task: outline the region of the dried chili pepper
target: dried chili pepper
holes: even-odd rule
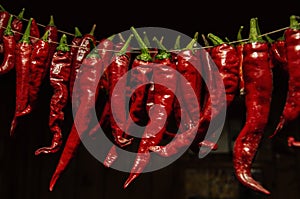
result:
[[[293,14],[290,18],[290,24],[289,28],[285,30],[284,35],[286,46],[287,69],[288,71],[288,92],[286,97],[286,101],[281,115],[280,120],[272,136],[272,137],[276,135],[288,123],[295,120],[299,117],[300,113],[300,103],[299,98],[300,94],[299,90],[300,84],[300,74],[299,70],[300,56],[300,51],[299,47],[300,43],[300,26],[295,16]]]
[[[93,41],[94,45],[96,43],[94,35],[95,27],[96,29],[96,24],[94,24],[91,31],[83,36],[78,48],[78,49],[73,56],[72,64],[71,68],[69,86],[70,97],[72,100],[73,96],[73,89],[77,74],[80,67],[83,61],[86,56],[90,51],[90,41]]]
[[[31,59],[30,61],[32,50],[32,45],[30,41],[30,29],[33,18],[30,18],[30,19],[27,26],[23,36],[19,42],[17,43],[15,51],[15,58],[16,80],[16,105],[15,112],[13,120],[11,124],[10,135],[14,135],[15,129],[17,125],[17,118],[23,115],[22,114],[22,113],[26,108],[28,104],[29,83],[30,71],[30,67]]]
[[[154,146],[160,143],[166,130],[166,125],[164,119],[166,119],[170,116],[173,109],[173,105],[175,98],[175,94],[172,92],[175,92],[177,85],[177,77],[175,72],[176,70],[176,64],[172,60],[172,56],[162,44],[154,36],[154,40],[158,46],[158,52],[155,56],[153,62],[155,63],[153,66],[153,76],[154,88],[149,90],[148,97],[150,100],[147,104],[151,103],[149,109],[150,115],[153,105],[159,104],[166,111],[159,111],[158,115],[154,116],[156,121],[151,121],[145,130],[138,149],[138,153],[133,166],[131,170],[130,175],[124,185],[125,189],[133,180],[137,178],[147,165],[150,159],[150,152],[148,148],[151,146]],[[155,84],[155,82],[164,82],[164,85]]]
[[[42,153],[54,153],[59,150],[62,143],[62,139],[61,126],[64,119],[64,113],[63,109],[64,109],[67,103],[68,97],[68,89],[67,87],[69,79],[71,62],[70,49],[67,43],[67,37],[64,33],[61,38],[58,46],[53,56],[50,68],[50,84],[53,89],[53,94],[51,98],[50,105],[49,127],[51,132],[53,135],[51,146],[41,148],[35,151],[35,155],[38,155]]]
[[[0,5],[0,43],[2,43],[2,39],[4,31],[5,31],[5,26],[6,28],[10,17],[10,14],[4,9],[2,5]]]
[[[50,46],[48,38],[49,34],[49,31],[46,31],[42,38],[39,40],[34,44],[33,43],[33,48],[30,61],[31,61],[30,68],[30,72],[29,93],[29,102],[26,108],[22,113],[23,115],[28,114],[36,107],[36,105],[40,89],[41,86],[44,79],[47,68],[46,66],[48,57],[49,57],[49,50]]]
[[[32,23],[30,33],[30,40],[33,45],[35,43],[39,40],[40,36],[40,31],[37,23],[36,22],[36,21],[33,17],[32,19]]]
[[[269,62],[269,45],[257,34],[257,20],[253,17],[250,21],[250,27],[249,42],[244,44],[243,73],[245,84],[246,121],[236,140],[235,141],[233,149],[233,161],[234,169],[237,179],[245,186],[260,193],[269,194],[271,193],[252,178],[251,169],[252,162],[259,147],[269,116],[272,93],[273,82],[272,77],[272,71]]]
[[[78,27],[73,28],[75,29],[74,37],[73,38],[71,44],[70,53],[72,57],[72,61],[74,59],[74,55],[75,55],[79,47],[79,45],[82,39],[82,35]]]
[[[23,8],[16,18],[15,17],[13,21],[12,22],[12,29],[14,33],[14,37],[16,42],[17,42],[21,39],[22,35],[21,35],[23,28],[23,17],[25,10],[25,8]]]
[[[241,96],[245,94],[244,82],[243,73],[243,54],[244,42],[240,42],[236,47],[239,59],[239,93]],[[238,41],[242,41],[242,37],[241,33],[244,27],[245,26],[240,26],[240,28],[238,32],[237,39]]]
[[[9,21],[5,31],[3,37],[2,36],[4,47],[4,58],[2,63],[0,67],[0,75],[4,74],[12,70],[15,66],[15,54],[16,42],[14,37],[14,33],[12,32],[11,25],[13,16],[11,15],[9,19]]]
[[[46,69],[42,75],[42,77],[44,77],[46,76],[50,66],[52,59],[53,56],[56,50],[58,41],[58,30],[54,22],[54,19],[52,14],[50,17],[50,20],[48,24],[45,28],[44,31],[47,32],[48,30],[48,35],[49,51],[48,55],[49,53],[48,59],[46,65],[45,64]]]
[[[54,186],[56,182],[60,176],[65,170],[74,156],[80,144],[80,137],[85,133],[88,128],[91,117],[91,111],[95,105],[98,95],[96,89],[100,78],[100,74],[103,69],[103,64],[101,58],[98,53],[97,49],[94,45],[94,41],[90,39],[90,45],[91,51],[86,57],[83,61],[82,65],[78,71],[78,78],[79,78],[74,86],[77,86],[82,95],[80,95],[80,103],[77,111],[75,116],[74,123],[70,132],[64,148],[58,163],[55,171],[51,179],[50,184],[50,191],[52,191]]]

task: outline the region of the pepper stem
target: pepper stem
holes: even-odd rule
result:
[[[143,41],[141,37],[139,35],[134,27],[133,26],[130,28],[138,42],[139,45],[141,49],[141,54],[136,58],[144,61],[152,61],[152,58],[146,45]]]
[[[70,50],[70,49],[67,43],[67,38],[66,34],[63,34],[60,40],[59,44],[57,48],[57,51],[61,51],[66,52]]]
[[[0,10],[2,11],[6,11],[2,5],[0,3]]]
[[[47,30],[44,34],[41,39],[46,42],[50,41],[48,39],[48,38],[50,30]]]
[[[23,20],[24,12],[25,12],[25,8],[22,8],[21,12],[19,13],[17,17],[19,20]]]
[[[111,35],[111,36],[106,39],[110,41],[111,41],[115,38],[115,34]]]
[[[126,54],[127,50],[132,39],[134,35],[132,34],[131,34],[126,41],[124,45],[121,49],[117,54],[119,56]]]
[[[297,17],[295,15],[291,15],[293,16],[290,16],[290,28],[293,29],[298,29],[296,30],[300,29],[300,26],[298,20],[297,22]]]
[[[96,24],[94,24],[89,34],[93,36],[96,28]]]
[[[11,29],[11,25],[13,17],[13,15],[10,15],[10,16],[6,29],[4,33],[4,35],[10,36],[14,34],[12,30]]]
[[[212,42],[214,46],[221,45],[224,43],[225,43],[222,39],[215,35],[211,33],[210,32],[207,36]]]
[[[258,37],[258,42],[264,42],[263,38],[261,37],[261,33],[260,28],[258,24],[258,19],[256,16],[255,20],[256,18],[256,25]]]
[[[243,40],[242,35],[242,31],[244,28],[244,26],[240,26],[239,30],[237,34],[237,40],[239,41]]]
[[[205,47],[208,47],[210,45],[204,34],[201,34]]]
[[[118,35],[121,42],[125,42],[125,40],[121,33],[118,34]]]
[[[155,41],[158,46],[158,51],[159,51],[157,55],[154,57],[157,59],[167,59],[171,57],[171,54],[169,52],[168,53],[166,48],[154,35],[153,39],[154,43]]]
[[[101,57],[98,52],[98,48],[97,50],[95,43],[90,39],[88,39],[89,41],[91,52],[85,57],[88,58],[94,57],[97,58],[101,58]]]
[[[251,18],[250,21],[250,29],[249,38],[249,42],[257,42],[258,40],[258,34],[257,29],[256,18]]]
[[[193,39],[191,41],[186,47],[185,49],[190,50],[192,50],[194,46],[198,39],[198,32],[196,32]]]
[[[144,42],[147,47],[148,48],[152,47],[151,46],[149,39],[146,32],[144,30],[143,35],[144,35],[143,40]]]
[[[164,38],[164,36],[162,36],[159,41],[162,45]]]
[[[75,36],[76,38],[81,37],[82,37],[82,35],[78,27],[75,27]]]
[[[19,41],[19,43],[23,43],[22,42],[26,43],[30,43],[30,33],[31,25],[33,18],[30,18],[28,22],[28,24],[24,33],[22,37]]]
[[[181,35],[178,35],[175,41],[174,48],[174,50],[179,50],[180,48],[180,43]]]
[[[49,20],[48,26],[55,26],[53,15],[50,16],[50,22]]]

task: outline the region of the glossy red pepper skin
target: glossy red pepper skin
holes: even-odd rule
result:
[[[299,86],[300,88],[300,73],[299,69],[300,59],[300,48],[299,50],[300,42],[300,27],[296,24],[296,28],[290,27],[284,32],[284,36],[286,45],[286,57],[287,61],[288,79],[288,91],[285,104],[283,110],[280,120],[273,135],[273,136],[278,132],[288,123],[295,120],[299,117],[300,113],[300,103],[299,99],[300,93]],[[293,16],[291,16],[291,20],[296,21],[292,19]],[[296,23],[298,22],[293,22]]]
[[[70,71],[71,59],[69,47],[67,46],[66,35],[64,34],[61,39],[60,45],[58,46],[56,51],[53,56],[50,68],[50,84],[53,90],[53,94],[50,101],[49,129],[53,135],[51,146],[41,148],[35,151],[35,155],[38,155],[42,153],[46,154],[51,153],[55,153],[60,149],[62,142],[62,137],[61,126],[64,119],[64,109],[67,103],[68,99],[68,87],[67,87],[69,79]]]
[[[10,24],[12,19],[12,16],[11,16],[7,27],[2,38],[3,39],[4,51],[4,58],[2,63],[0,67],[0,75],[7,73],[12,70],[15,66],[15,53],[16,43],[13,32],[12,32]]]
[[[42,74],[42,76],[44,79],[49,72],[49,68],[52,60],[52,58],[56,50],[58,41],[58,30],[55,24],[54,25],[54,20],[52,15],[51,14],[50,21],[46,27],[44,29],[45,32],[48,32],[48,40],[49,46],[48,59],[46,65],[45,63],[45,68],[46,68]]]
[[[12,29],[14,33],[14,37],[16,42],[17,42],[21,39],[22,35],[21,34],[23,30],[23,16],[25,9],[23,8],[19,15],[17,17],[16,16],[12,22]]]
[[[0,28],[1,26],[0,31],[0,43],[2,43],[2,40],[3,34],[5,30],[6,29],[2,27],[7,27],[8,22],[10,17],[10,15],[7,11],[6,12],[2,6],[1,5],[0,16]]]
[[[272,63],[274,67],[278,67],[277,66],[281,68],[285,71],[288,72],[287,63],[286,41],[283,39],[279,39],[275,41],[271,44],[270,54]]]
[[[244,82],[243,71],[243,59],[244,55],[243,54],[244,44],[242,43],[243,44],[239,44],[236,46],[237,54],[239,58],[239,93],[241,96],[245,94]]]
[[[81,141],[80,138],[85,133],[89,126],[91,110],[95,107],[95,100],[97,100],[98,95],[97,90],[95,93],[95,88],[97,88],[99,77],[100,79],[100,73],[103,69],[103,64],[101,59],[96,52],[95,55],[87,57],[83,60],[82,67],[81,66],[78,72],[79,81],[74,85],[77,86],[82,94],[80,97],[80,103],[76,112],[75,120],[76,124],[74,123],[70,132],[64,148],[55,171],[50,182],[50,191],[52,191],[56,182],[60,176],[65,170],[75,155]]]
[[[31,37],[30,38],[31,43],[33,44],[37,42],[39,40],[40,36],[40,31],[37,23],[35,19],[33,18],[32,20],[30,34]]]

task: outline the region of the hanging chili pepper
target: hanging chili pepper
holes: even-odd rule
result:
[[[6,28],[10,17],[10,14],[4,9],[2,5],[0,5],[0,43],[2,43],[2,39],[4,31],[5,31],[5,26]]]
[[[46,69],[42,75],[42,77],[44,77],[46,76],[48,71],[49,71],[50,63],[51,65],[52,58],[56,50],[58,41],[58,30],[54,22],[54,19],[52,14],[50,17],[50,20],[48,24],[45,28],[44,31],[47,32],[48,30],[48,35],[49,51],[48,55],[49,53],[48,59],[46,65],[45,64]]]
[[[2,63],[0,67],[0,75],[4,74],[10,71],[14,68],[15,64],[15,54],[16,42],[14,37],[14,33],[12,32],[11,25],[13,16],[11,14],[5,31],[3,37],[2,36],[4,47],[4,58]]]
[[[80,103],[74,119],[74,122],[71,130],[60,158],[55,171],[51,179],[50,184],[50,191],[52,191],[54,186],[56,182],[60,176],[65,170],[75,155],[80,144],[80,137],[85,133],[88,128],[90,124],[91,111],[94,107],[98,96],[97,89],[98,81],[100,78],[100,74],[103,69],[103,65],[102,60],[98,53],[97,49],[94,44],[94,40],[90,40],[90,44],[89,46],[92,50],[86,57],[83,61],[82,65],[78,71],[78,78],[79,78],[74,86],[77,86],[82,95],[80,95]]]
[[[62,139],[61,126],[64,119],[64,114],[63,110],[67,103],[68,96],[68,92],[67,85],[69,80],[71,60],[70,49],[67,43],[67,37],[64,33],[61,38],[58,46],[53,56],[50,68],[50,84],[53,89],[53,94],[51,98],[50,105],[50,109],[49,126],[50,130],[53,135],[51,146],[41,148],[35,151],[35,155],[38,155],[42,153],[54,153],[59,150],[62,143]]]
[[[73,28],[75,29],[74,37],[73,38],[71,44],[70,53],[72,57],[72,61],[74,59],[74,55],[75,55],[79,47],[79,45],[82,39],[82,35],[78,27]]]
[[[48,42],[49,31],[46,31],[42,38],[39,40],[34,44],[33,43],[33,48],[31,56],[30,72],[29,93],[29,102],[27,108],[22,111],[22,115],[29,114],[36,106],[37,101],[41,85],[43,81],[45,76],[45,72],[47,69],[46,65],[49,54],[49,40]]]
[[[32,22],[30,33],[30,40],[33,45],[35,43],[39,40],[40,36],[40,31],[37,23],[36,22],[36,21],[33,17]]]
[[[280,115],[280,120],[275,130],[275,131],[271,137],[275,136],[287,123],[294,121],[299,117],[300,113],[300,103],[299,99],[300,93],[298,88],[300,87],[300,74],[299,70],[300,56],[300,51],[299,47],[300,43],[300,26],[296,18],[293,14],[290,18],[290,24],[289,28],[285,30],[284,35],[286,46],[287,69],[288,71],[288,91],[285,104],[283,110],[281,117]]]
[[[236,44],[237,53],[239,58],[239,95],[243,96],[245,93],[244,83],[243,72],[243,64],[242,66],[243,62],[243,54],[244,42],[240,42],[237,46]],[[241,33],[244,27],[245,26],[240,26],[240,28],[238,32],[237,39],[237,41],[242,41],[242,35]]]
[[[269,64],[269,52],[268,43],[263,40],[257,33],[257,21],[254,17],[250,21],[250,27],[249,42],[244,44],[243,74],[245,82],[245,91],[246,117],[246,122],[235,141],[233,149],[233,161],[234,169],[237,179],[245,186],[260,193],[269,194],[271,193],[252,178],[251,169],[252,163],[262,138],[269,116],[272,93],[273,82],[272,77],[272,71]]]
[[[11,25],[14,35],[15,41],[17,42],[21,39],[22,35],[21,35],[23,28],[23,17],[25,10],[25,8],[23,8],[16,18],[14,18],[13,22],[12,20],[12,25]]]
[[[16,80],[16,105],[15,112],[13,120],[11,124],[10,135],[13,136],[15,132],[15,129],[17,125],[17,118],[23,115],[22,114],[22,113],[26,108],[28,104],[29,83],[30,71],[30,67],[31,59],[30,61],[32,50],[32,45],[30,42],[30,31],[31,25],[33,18],[30,18],[26,29],[23,36],[19,42],[17,43],[15,51],[15,58]]]
[[[124,185],[125,189],[133,180],[137,178],[147,165],[150,159],[150,152],[148,148],[151,146],[154,146],[160,143],[166,130],[166,125],[164,119],[169,118],[172,111],[175,95],[173,92],[175,92],[177,85],[177,77],[175,72],[176,70],[176,64],[172,60],[172,56],[162,44],[154,36],[154,40],[158,46],[158,52],[154,58],[153,73],[153,82],[164,82],[164,85],[154,84],[154,88],[149,90],[148,97],[152,106],[150,106],[149,111],[150,113],[153,105],[158,104],[165,110],[163,111],[159,111],[155,117],[155,120],[150,122],[147,126],[144,133],[143,137],[140,142],[138,153],[133,166],[131,170],[130,175]]]
[[[90,39],[92,42],[93,40],[94,46],[96,42],[95,40],[94,33],[96,26],[96,24],[94,24],[91,31],[83,36],[81,42],[79,43],[79,47],[78,49],[73,56],[72,64],[71,68],[69,86],[70,97],[72,100],[73,96],[73,89],[77,74],[80,67],[83,61],[86,56],[90,51]]]

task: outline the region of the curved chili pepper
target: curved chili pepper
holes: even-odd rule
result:
[[[51,65],[52,58],[56,50],[58,41],[58,30],[54,22],[54,19],[52,14],[50,17],[50,20],[47,26],[45,27],[44,31],[47,32],[48,32],[48,37],[49,49],[48,58],[47,62],[45,66],[46,69],[42,72],[44,72],[42,75],[43,79],[46,76],[49,71],[50,63]]]
[[[27,27],[23,36],[19,42],[17,43],[15,51],[15,58],[16,80],[16,105],[15,112],[13,120],[11,124],[10,135],[13,136],[15,132],[15,129],[17,125],[17,118],[23,115],[22,114],[22,113],[26,108],[28,104],[29,82],[30,71],[30,67],[31,59],[30,61],[32,50],[32,45],[30,42],[30,29],[33,18],[30,18]]]
[[[79,47],[79,45],[82,39],[82,35],[78,27],[73,28],[75,29],[74,37],[73,38],[71,44],[70,53],[72,57],[72,61],[73,60],[76,53]]]
[[[94,45],[96,41],[95,40],[94,33],[96,26],[96,24],[94,24],[91,31],[83,36],[81,42],[79,43],[79,47],[77,51],[74,53],[72,63],[70,75],[69,87],[70,97],[72,100],[73,96],[73,89],[77,74],[79,70],[84,59],[90,51],[90,41],[93,41]]]
[[[158,84],[154,84],[154,88],[149,90],[148,97],[151,100],[147,103],[150,104],[149,111],[151,112],[152,105],[159,104],[163,109],[164,107],[165,112],[160,112],[155,116],[155,121],[151,121],[147,126],[145,130],[138,149],[138,153],[133,166],[131,170],[130,175],[124,184],[124,188],[128,187],[131,182],[138,177],[147,165],[150,159],[150,152],[148,148],[155,145],[159,144],[163,137],[164,133],[166,129],[166,124],[164,124],[164,119],[167,119],[170,115],[173,109],[173,105],[175,97],[174,91],[176,90],[177,84],[177,78],[176,73],[173,72],[176,70],[176,64],[172,62],[172,58],[171,53],[167,52],[167,49],[154,37],[154,41],[159,45],[158,52],[154,57],[153,74],[153,82],[158,82],[158,80],[164,82],[164,86]]]
[[[5,31],[3,37],[2,36],[4,47],[4,58],[2,63],[0,67],[0,75],[4,74],[12,70],[15,66],[15,56],[16,40],[15,42],[14,34],[11,29],[11,25],[13,16],[11,15],[7,26]]]
[[[245,83],[245,89],[246,119],[245,124],[234,143],[233,152],[233,161],[234,169],[237,179],[245,186],[253,190],[266,194],[270,194],[270,192],[257,182],[253,178],[251,174],[251,168],[253,160],[258,149],[269,117],[271,99],[272,95],[273,80],[272,79],[272,71],[269,64],[269,45],[262,38],[258,39],[257,26],[257,20],[253,17],[250,21],[250,31],[249,42],[244,44],[243,72]]]
[[[237,45],[236,46],[237,52],[239,59],[239,93],[241,96],[245,94],[244,82],[243,73],[243,52],[244,44],[245,43],[241,42]],[[242,39],[242,37],[241,33],[244,27],[245,26],[240,26],[240,28],[238,32],[237,39],[239,41],[243,40]]]
[[[40,31],[37,23],[36,22],[36,21],[33,17],[32,19],[32,23],[30,33],[31,38],[30,36],[30,42],[33,44],[37,42],[39,40],[40,36]]]
[[[4,9],[2,5],[0,5],[0,43],[2,43],[2,39],[4,31],[5,31],[5,26],[6,28],[10,17],[10,14]]]
[[[49,51],[50,45],[48,40],[49,32],[50,31],[46,31],[42,38],[39,40],[34,44],[33,43],[33,48],[31,56],[30,72],[29,93],[29,102],[27,107],[22,113],[23,115],[28,114],[33,110],[36,106],[37,101],[41,85],[44,79],[44,75],[47,68],[46,66],[48,57],[49,57]]]
[[[23,17],[25,10],[25,8],[23,8],[16,18],[15,17],[13,21],[12,22],[12,29],[14,33],[14,37],[16,42],[17,42],[21,39],[22,35],[21,35],[23,28]]]
[[[300,43],[300,25],[293,14],[290,18],[290,26],[284,33],[285,40],[286,44],[286,56],[287,60],[288,78],[288,91],[285,104],[283,110],[280,120],[277,126],[275,131],[271,137],[275,136],[287,123],[293,121],[299,117],[300,113],[300,103],[298,97],[300,94],[298,87],[300,86],[300,73],[298,68],[300,60],[300,51],[299,47]]]
[[[62,139],[61,126],[64,119],[64,114],[63,110],[67,103],[68,96],[68,92],[67,85],[69,80],[71,60],[70,49],[67,43],[67,37],[64,33],[61,38],[58,46],[53,56],[50,68],[50,84],[53,89],[53,94],[51,98],[50,105],[50,109],[49,126],[50,130],[53,135],[51,146],[41,148],[35,151],[35,155],[38,155],[42,153],[48,154],[49,153],[54,153],[59,150],[62,143]]]
[[[90,40],[91,44],[90,45],[91,51],[86,57],[83,61],[82,65],[78,71],[78,76],[79,78],[74,86],[77,86],[81,93],[80,98],[80,103],[77,111],[75,116],[73,125],[68,137],[64,148],[58,163],[55,171],[51,179],[49,188],[51,192],[56,182],[60,176],[65,170],[75,155],[80,144],[80,137],[85,133],[89,126],[91,111],[94,107],[98,95],[96,90],[100,76],[100,73],[103,69],[103,64],[101,59],[95,46],[94,45],[94,41]]]

